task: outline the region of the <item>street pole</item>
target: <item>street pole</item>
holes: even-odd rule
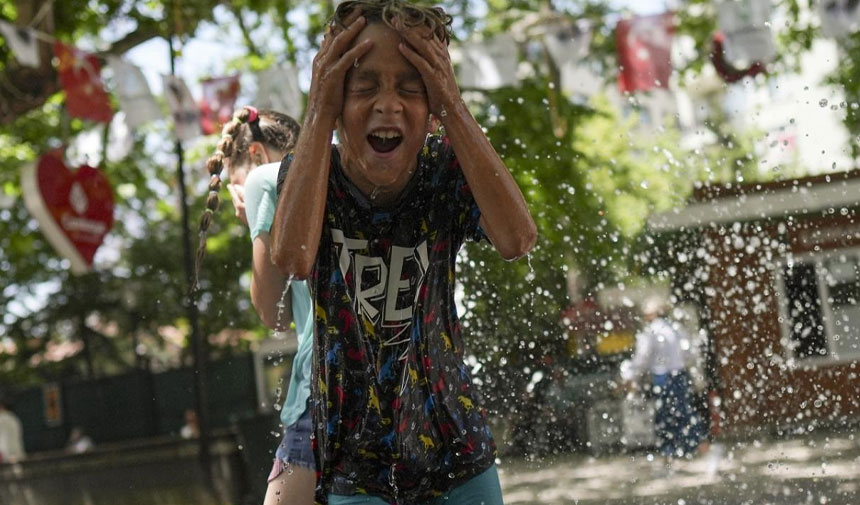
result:
[[[182,218],[183,240],[183,252],[186,277],[186,294],[183,299],[191,329],[194,406],[197,415],[199,430],[199,460],[208,489],[212,490],[211,460],[209,448],[208,409],[208,394],[206,378],[207,362],[207,345],[201,334],[199,328],[198,308],[191,290],[194,277],[194,266],[191,245],[187,191],[184,178],[184,153],[181,141],[177,136],[175,147],[177,159],[177,174],[180,192],[180,201]],[[171,75],[175,75],[175,55],[172,28],[171,33],[168,37],[168,43],[170,54],[170,67]]]

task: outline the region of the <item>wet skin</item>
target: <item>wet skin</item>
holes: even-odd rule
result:
[[[431,120],[425,87],[420,73],[403,55],[398,46],[403,40],[399,33],[382,23],[374,23],[364,28],[354,40],[353,45],[367,41],[372,42],[372,49],[353,65],[346,77],[343,107],[338,126],[346,175],[366,196],[380,190],[380,196],[387,200],[396,198],[407,184],[417,164],[417,156],[424,144],[426,135],[436,129]]]

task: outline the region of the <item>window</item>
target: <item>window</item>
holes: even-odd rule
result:
[[[823,358],[837,360],[860,357],[860,252],[837,252],[805,259],[786,265],[782,270],[782,285],[785,297],[783,307],[789,346],[793,356],[798,359],[813,358]]]
[[[828,302],[830,306],[832,322],[832,330],[831,349],[838,357],[856,356],[860,355],[860,280],[858,266],[858,256],[854,255],[847,256],[843,255],[832,259],[825,263],[825,286],[828,292]]]

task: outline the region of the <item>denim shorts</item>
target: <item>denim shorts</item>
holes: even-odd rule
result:
[[[313,429],[311,409],[307,407],[300,418],[293,424],[285,427],[283,438],[277,449],[274,463],[268,478],[269,483],[283,472],[289,466],[298,466],[312,470],[316,469],[315,460],[311,440]]]

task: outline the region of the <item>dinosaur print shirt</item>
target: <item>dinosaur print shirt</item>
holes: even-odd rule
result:
[[[316,448],[319,466],[317,501],[325,504],[327,494],[370,494],[394,503],[420,503],[439,496],[488,469],[495,461],[496,449],[464,359],[461,331],[454,300],[456,255],[465,240],[485,238],[479,224],[480,213],[447,138],[432,136],[419,155],[417,170],[399,199],[387,207],[376,207],[344,176],[338,152],[334,147],[320,247],[310,282],[315,305],[315,333],[312,390]],[[285,158],[279,178],[279,188],[292,159]]]

